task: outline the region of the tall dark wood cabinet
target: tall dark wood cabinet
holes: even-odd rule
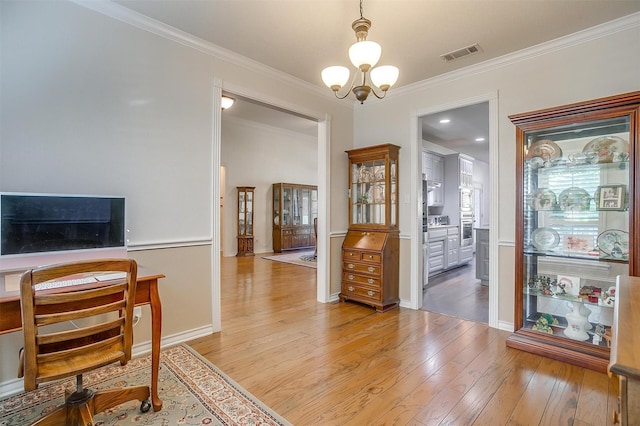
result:
[[[254,193],[255,187],[250,187],[242,186],[237,188],[238,196],[237,195],[238,216],[237,227],[238,231],[237,238],[237,256],[254,256],[254,230],[253,226],[254,204]]]
[[[351,300],[375,307],[378,312],[384,312],[399,306],[399,278],[398,179],[398,156],[400,147],[390,144],[386,144],[346,151],[349,157],[349,229],[342,246],[342,270],[341,291],[339,296],[341,301]]]
[[[640,275],[640,187],[640,91],[512,116],[511,120],[516,126],[516,171],[515,302],[514,331],[506,345],[602,372],[606,371],[610,353],[610,337],[614,310],[616,277],[620,275]]]
[[[272,185],[273,193],[273,250],[277,253],[284,251],[315,247],[316,241],[314,229],[314,221],[317,217],[318,211],[318,205],[317,186],[287,183],[276,183]]]

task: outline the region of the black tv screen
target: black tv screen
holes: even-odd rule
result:
[[[2,193],[0,197],[0,256],[34,253],[117,247],[125,247],[125,199],[120,197],[81,196],[69,195],[31,194],[14,194]]]

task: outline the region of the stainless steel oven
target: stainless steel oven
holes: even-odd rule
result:
[[[473,245],[473,227],[474,219],[472,214],[468,215],[462,214],[460,222],[460,245],[464,247]]]

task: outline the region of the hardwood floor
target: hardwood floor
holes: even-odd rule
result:
[[[609,425],[617,388],[615,381],[603,374],[506,347],[505,340],[510,333],[490,328],[484,324],[429,312],[399,308],[380,315],[369,307],[350,302],[326,304],[316,303],[316,269],[265,260],[258,257],[222,258],[222,331],[190,342],[191,346],[262,401],[295,425]]]
[[[423,291],[423,310],[440,313],[487,324],[489,316],[489,287],[480,284],[480,280],[476,279],[475,256],[473,261],[466,265],[429,277],[428,285]]]

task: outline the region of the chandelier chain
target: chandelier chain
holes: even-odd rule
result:
[[[363,0],[360,0],[360,18],[363,19]]]

